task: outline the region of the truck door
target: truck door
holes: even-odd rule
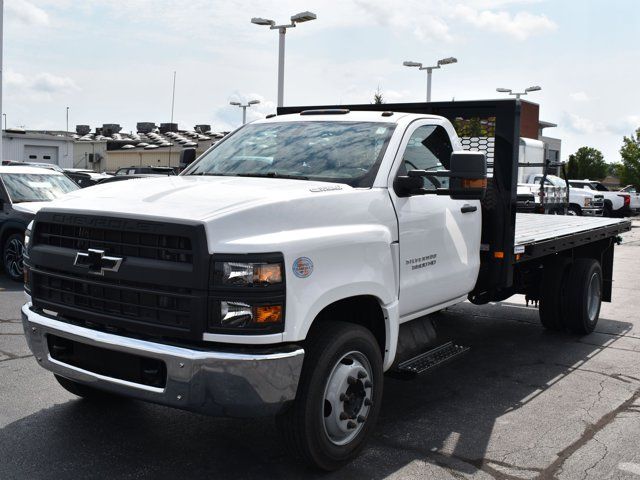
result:
[[[406,171],[415,169],[436,171],[448,168],[450,156],[453,150],[449,134],[443,126],[431,124],[425,120],[413,123],[406,131],[397,155],[389,180],[389,187],[396,210],[399,230],[400,274],[400,290],[399,297],[400,315],[407,320],[425,310],[467,294],[474,287],[479,268],[479,250],[481,231],[481,213],[479,201],[454,200],[449,197],[433,194],[398,197],[393,189],[393,181],[397,175],[406,175]],[[429,180],[424,178],[424,189],[435,190],[436,186]],[[441,187],[445,189],[448,185],[447,177],[440,177]]]

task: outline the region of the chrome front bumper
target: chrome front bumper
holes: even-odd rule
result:
[[[582,207],[582,212],[584,216],[602,216],[603,212],[603,208],[601,207]]]
[[[295,397],[305,351],[299,348],[279,353],[255,354],[195,350],[130,338],[89,329],[59,321],[31,310],[31,304],[27,303],[22,309],[22,320],[26,338],[30,348],[40,365],[56,374],[86,385],[118,394],[169,406],[216,416],[251,417],[278,414]],[[160,360],[165,363],[167,372],[166,384],[162,389],[106,376],[63,363],[51,357],[46,335],[53,335],[96,347]]]

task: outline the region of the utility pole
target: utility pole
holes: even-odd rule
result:
[[[3,75],[2,77],[3,69],[3,24],[4,4],[4,0],[0,0],[0,112],[3,112],[2,91]],[[0,134],[0,165],[3,159],[3,134]],[[5,127],[6,130],[6,124]]]

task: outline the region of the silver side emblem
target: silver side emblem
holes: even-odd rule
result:
[[[90,274],[103,275],[105,271],[117,272],[124,258],[105,256],[105,250],[89,249],[87,251],[81,252],[77,252],[74,263],[75,266],[87,268]]]

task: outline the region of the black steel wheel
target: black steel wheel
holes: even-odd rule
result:
[[[328,471],[336,470],[357,456],[362,449],[376,422],[381,403],[383,378],[382,357],[378,343],[370,331],[359,325],[343,322],[324,322],[312,332],[305,346],[305,358],[296,398],[292,407],[277,419],[279,429],[289,450],[296,456],[315,468]]]
[[[581,258],[575,260],[569,270],[566,287],[566,325],[572,332],[583,335],[593,332],[598,322],[601,305],[603,279],[601,266],[597,260],[589,258]]]
[[[10,235],[5,242],[3,250],[3,263],[4,269],[10,279],[17,282],[19,281],[23,281],[23,260],[24,238],[24,234],[15,233]]]
[[[565,315],[564,301],[566,288],[566,280],[571,262],[567,257],[556,256],[544,264],[542,274],[542,282],[540,288],[540,294],[539,315],[542,325],[549,330],[557,331],[565,329],[564,319]]]

